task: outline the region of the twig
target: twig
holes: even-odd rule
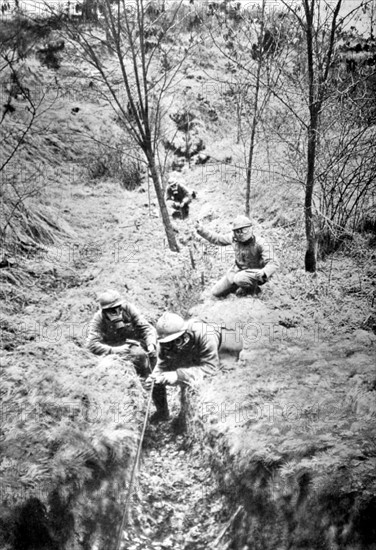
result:
[[[191,248],[189,248],[189,252],[191,264],[193,270],[197,269],[196,268],[196,266],[194,256]]]
[[[150,182],[149,171],[147,171],[147,186],[148,198],[148,202],[149,218],[151,215],[151,203],[150,186]]]
[[[242,509],[242,505],[239,505],[239,506],[235,512],[228,521],[222,529],[221,531],[215,540],[213,544],[214,546],[218,546],[218,545],[223,537],[227,531],[232,525],[234,521],[239,514]]]
[[[119,529],[116,543],[115,550],[120,550],[121,543],[123,531],[125,525],[128,521],[129,515],[129,505],[131,501],[131,497],[133,489],[134,482],[136,478],[137,474],[141,450],[147,424],[149,411],[151,403],[153,390],[154,386],[154,381],[153,379],[148,400],[142,431],[137,450],[136,455],[133,466],[130,482],[127,494],[121,523]]]

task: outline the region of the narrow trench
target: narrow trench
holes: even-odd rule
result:
[[[180,406],[179,389],[169,387],[168,392],[172,420],[147,428],[137,480],[130,503],[129,521],[123,532],[121,550],[162,550],[166,549],[181,550],[206,550],[210,549],[223,550],[229,547],[229,541],[226,542],[226,526],[229,516],[225,495],[221,492],[214,474],[209,465],[209,458],[211,451],[201,436],[195,437],[187,433],[179,433],[173,420],[177,416]]]

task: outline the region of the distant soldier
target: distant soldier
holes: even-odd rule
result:
[[[148,323],[135,307],[123,299],[117,291],[107,290],[98,297],[100,309],[94,315],[90,323],[86,345],[89,350],[97,355],[119,354],[133,364],[138,375],[143,378],[147,377],[156,363],[157,353],[157,336],[156,331],[152,325]],[[153,399],[158,411],[165,408],[166,396],[156,387],[153,393]]]
[[[196,387],[200,384],[205,376],[211,376],[217,373],[220,367],[219,350],[235,352],[237,353],[241,351],[243,344],[241,336],[232,331],[228,331],[215,324],[209,324],[197,319],[185,320],[177,314],[166,312],[158,321],[156,326],[158,335],[159,350],[157,364],[152,373],[146,382],[146,387],[151,386],[151,380],[155,381],[155,387],[161,388],[160,392],[165,391],[165,385],[180,385],[183,389],[188,386]],[[151,418],[151,423],[169,419],[169,413],[166,398],[165,409],[157,411]]]
[[[216,283],[212,290],[212,294],[217,297],[225,296],[234,291],[238,297],[249,295],[258,296],[261,292],[260,286],[267,282],[275,271],[279,268],[279,263],[275,255],[272,247],[270,243],[266,243],[260,238],[255,236],[253,232],[252,222],[248,217],[241,215],[234,219],[231,233],[227,234],[222,234],[210,231],[206,229],[198,222],[196,228],[198,234],[213,244],[221,246],[225,246],[232,245],[235,253],[235,263],[227,272],[225,276]]]
[[[195,191],[192,191],[182,184],[177,182],[176,180],[172,180],[172,182],[167,186],[165,198],[167,203],[171,202],[171,206],[173,210],[172,217],[177,218],[186,219],[189,214],[189,204],[191,203],[192,199],[196,197]]]

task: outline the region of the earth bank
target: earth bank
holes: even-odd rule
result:
[[[375,533],[373,519],[375,512],[375,370],[371,358],[375,348],[375,336],[363,330],[356,331],[351,335],[328,338],[317,332],[300,334],[293,328],[278,332],[269,330],[273,315],[268,315],[263,305],[247,297],[239,308],[238,301],[207,307],[199,306],[195,310],[219,322],[239,316],[248,319],[246,348],[241,355],[241,361],[230,370],[216,377],[199,397],[192,412],[193,425],[211,446],[211,465],[228,500],[232,505],[233,517],[227,533],[231,541],[229,548],[269,549],[300,548],[374,548]]]

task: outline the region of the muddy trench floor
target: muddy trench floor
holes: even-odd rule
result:
[[[168,388],[171,417],[169,421],[147,426],[138,473],[130,501],[128,519],[123,532],[121,550],[173,549],[178,550],[201,550],[213,548],[224,548],[227,515],[224,495],[221,494],[213,472],[208,464],[208,454],[205,450],[205,442],[189,434],[177,419],[180,405],[179,389]]]

